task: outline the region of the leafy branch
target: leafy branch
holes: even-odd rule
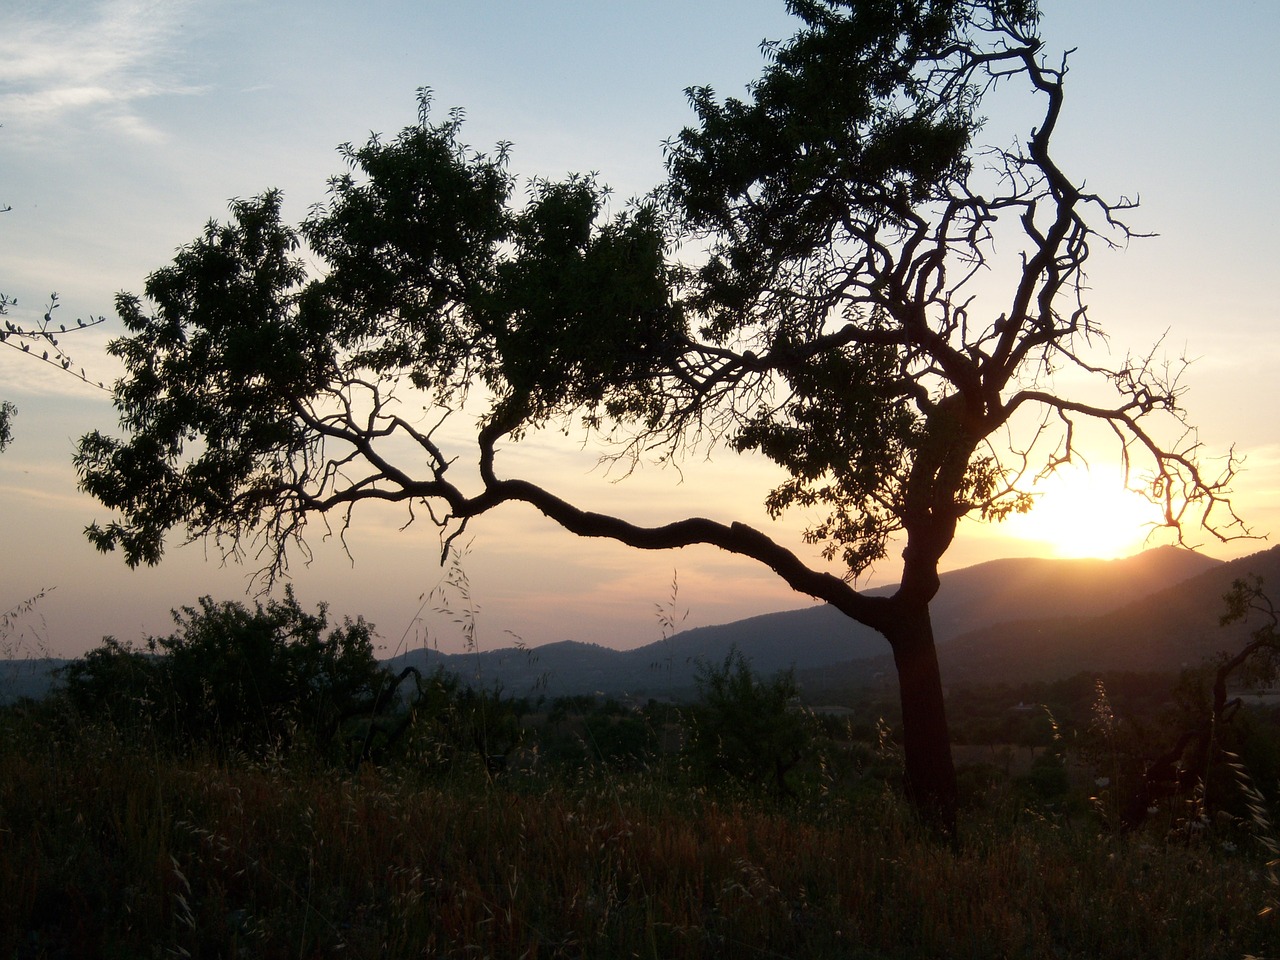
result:
[[[32,327],[24,327],[6,319],[0,334],[0,343],[60,369],[77,379],[104,392],[110,392],[103,382],[90,379],[83,367],[78,366],[64,348],[60,338],[67,334],[72,334],[95,327],[105,322],[105,316],[87,319],[77,319],[72,327],[54,323],[54,313],[60,306],[57,293],[52,293],[47,307],[39,323]],[[17,302],[0,295],[0,315],[4,314],[9,306]]]

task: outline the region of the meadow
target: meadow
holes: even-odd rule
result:
[[[760,678],[737,653],[699,668],[698,695],[688,702],[627,703],[591,696],[521,699],[444,674],[394,676],[374,658],[373,633],[360,619],[330,629],[325,608],[307,614],[290,594],[255,609],[204,599],[177,615],[175,632],[137,649],[110,639],[63,670],[53,694],[0,707],[0,960],[108,957],[275,958],[359,957],[624,958],[1239,958],[1280,953],[1272,908],[1280,902],[1272,812],[1280,776],[1280,721],[1263,707],[1247,708],[1217,738],[1218,757],[1198,789],[1152,800],[1140,819],[1130,816],[1143,756],[1195,711],[1204,678],[1134,675],[958,689],[950,695],[964,807],[955,836],[942,837],[918,823],[904,795],[893,701],[882,692],[827,714],[804,706],[793,673]]]
[[[1189,830],[1157,817],[1135,832],[1112,830],[1081,801],[1046,802],[1008,782],[992,783],[970,799],[955,844],[942,843],[917,827],[893,784],[891,757],[819,765],[796,793],[782,797],[741,782],[708,782],[679,751],[649,762],[537,765],[495,773],[474,751],[444,751],[426,734],[396,760],[344,769],[301,749],[252,755],[210,748],[175,751],[162,742],[29,706],[6,710],[0,740],[0,957],[11,958],[100,957],[667,957],[1238,958],[1277,950],[1274,920],[1261,914],[1278,895],[1264,847],[1244,829],[1214,820]]]

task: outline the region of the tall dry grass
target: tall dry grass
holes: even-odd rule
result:
[[[965,820],[958,849],[941,847],[920,833],[890,793],[790,806],[717,796],[661,777],[636,775],[566,783],[517,776],[495,783],[478,770],[429,779],[401,769],[342,775],[303,762],[229,765],[199,758],[176,761],[97,729],[60,743],[28,722],[8,717],[0,750],[0,957],[673,957],[1234,958],[1275,949],[1274,927],[1257,914],[1269,897],[1262,852],[1228,851],[1211,838],[1170,844],[1156,837],[1103,835],[1088,821],[1056,823],[1001,805]]]

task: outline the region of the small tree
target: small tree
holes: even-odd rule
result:
[[[800,32],[768,48],[769,64],[745,100],[718,100],[708,88],[689,91],[698,122],[667,144],[669,181],[651,197],[607,217],[604,189],[591,177],[533,181],[517,200],[507,144],[481,154],[460,141],[461,114],[434,123],[424,93],[418,122],[392,140],[342,148],[349,167],[296,231],[281,223],[278,192],[233,204],[231,223],[214,224],[146,282],[147,299],[123,294],[116,303],[129,335],[111,345],[127,369],[114,394],[127,436],[86,435],[77,455],[82,487],[118,514],[88,533],[101,550],[122,549],[129,564],[157,562],[174,527],[237,552],[255,537],[275,573],[312,518],[338,513],[346,524],[364,500],[426,507],[448,546],[472,520],[508,502],[526,502],[571,531],[652,550],[707,543],[766,564],[796,590],[828,603],[886,636],[899,673],[906,786],[917,808],[946,829],[954,819],[956,787],[929,607],[939,584],[938,567],[964,516],[998,519],[1031,506],[1026,480],[1075,456],[1078,420],[1098,421],[1115,436],[1125,469],[1142,464],[1145,489],[1179,530],[1189,510],[1224,537],[1236,521],[1223,497],[1236,463],[1203,473],[1194,434],[1183,421],[1179,372],[1146,357],[1100,366],[1084,353],[1101,331],[1087,311],[1084,268],[1092,247],[1126,242],[1129,202],[1092,195],[1054,159],[1053,143],[1063,108],[1067,60],[1046,54],[1034,0],[790,0]],[[544,487],[500,474],[499,451],[534,431],[576,423],[640,452],[676,457],[703,440],[772,458],[789,476],[765,501],[774,516],[794,506],[819,515],[807,536],[837,568],[808,563],[757,528],[694,516],[651,528],[575,507]],[[981,141],[983,97],[996,86],[1018,87],[1038,114],[1027,135],[988,146]],[[460,476],[436,426],[465,405],[479,414],[474,476]],[[868,596],[855,580],[902,543],[901,587],[891,596]],[[1052,374],[1063,366],[1094,381],[1077,399],[1054,392]],[[417,421],[399,401],[419,390],[437,412]]]
[[[1151,802],[1170,793],[1200,791],[1206,805],[1210,800],[1207,790],[1211,770],[1227,761],[1227,768],[1234,768],[1233,780],[1245,791],[1247,803],[1255,802],[1256,789],[1237,759],[1229,755],[1233,742],[1233,723],[1244,704],[1243,697],[1231,695],[1231,688],[1270,687],[1280,676],[1280,615],[1264,588],[1261,577],[1233,580],[1232,588],[1223,598],[1225,610],[1219,621],[1221,626],[1251,622],[1255,624],[1243,646],[1233,652],[1224,651],[1197,670],[1184,671],[1176,693],[1182,715],[1178,738],[1170,748],[1147,764],[1142,782],[1126,818],[1131,825],[1142,821]]]
[[[154,657],[112,637],[105,637],[99,646],[61,668],[58,674],[63,683],[62,694],[81,717],[90,722],[116,726],[132,727],[156,705],[158,694],[158,666]]]
[[[792,793],[787,777],[806,755],[817,732],[808,715],[798,708],[798,692],[792,671],[781,672],[768,681],[757,676],[740,652],[732,649],[721,664],[699,663],[696,678],[699,697],[691,712],[688,754],[702,771],[767,788],[778,796]]]

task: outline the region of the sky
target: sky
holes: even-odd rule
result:
[[[224,218],[229,200],[281,187],[292,222],[324,196],[326,178],[342,169],[336,145],[396,131],[415,120],[417,88],[430,87],[440,116],[455,105],[466,110],[465,140],[480,148],[511,140],[513,171],[523,177],[595,172],[622,198],[645,192],[663,178],[661,143],[693,119],[682,90],[702,83],[734,96],[761,71],[760,41],[786,38],[794,28],[780,0],[523,0],[325,2],[321,0],[9,0],[0,11],[0,206],[0,291],[19,300],[8,319],[30,326],[56,290],[59,323],[104,315],[106,322],[63,341],[79,367],[108,384],[117,373],[104,344],[122,331],[111,307],[117,291],[135,291],[211,218]],[[1141,198],[1134,226],[1157,236],[1097,255],[1090,265],[1091,315],[1109,331],[1115,356],[1160,342],[1170,355],[1193,357],[1185,400],[1207,454],[1234,447],[1247,461],[1234,489],[1240,511],[1258,535],[1280,529],[1277,365],[1280,331],[1272,287],[1280,246],[1273,220],[1280,209],[1280,127],[1274,102],[1280,70],[1269,44],[1280,31],[1280,6],[1266,0],[1227,0],[1213,7],[1175,0],[1044,0],[1044,36],[1049,49],[1073,49],[1059,148],[1065,165],[1097,193]],[[663,611],[688,628],[807,604],[765,569],[706,547],[654,554],[574,537],[516,505],[475,522],[460,565],[468,587],[448,586],[435,531],[392,510],[360,514],[346,544],[313,537],[314,560],[290,570],[299,601],[375,622],[386,655],[424,644],[456,652],[469,634],[484,648],[572,639],[628,648],[661,638]],[[0,611],[43,592],[34,612],[0,640],[0,654],[78,656],[108,634],[133,643],[171,630],[170,611],[202,597],[254,602],[256,563],[230,564],[200,545],[171,546],[159,568],[134,570],[91,549],[81,531],[106,511],[77,491],[70,459],[79,435],[115,424],[109,396],[30,358],[0,348],[0,398],[18,405],[14,443],[0,455]],[[644,467],[625,480],[598,468],[597,452],[556,435],[533,437],[501,458],[506,475],[538,478],[577,503],[653,524],[695,514],[758,524],[818,564],[816,550],[800,543],[803,515],[772,525],[761,504],[778,473],[766,464],[720,451],[675,470]],[[944,569],[1012,556],[1124,555],[1144,546],[1139,509],[1121,491],[1112,448],[1091,446],[1092,488],[1058,478],[1030,517],[1002,526],[964,523]],[[1209,555],[1228,560],[1269,546],[1258,539],[1222,544],[1188,530]],[[1015,105],[997,99],[990,108],[993,129],[1018,122]],[[867,582],[894,582],[897,569],[886,560]]]

